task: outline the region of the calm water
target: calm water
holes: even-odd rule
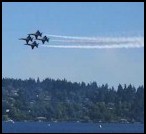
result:
[[[131,124],[110,123],[72,123],[64,122],[60,123],[50,122],[17,122],[13,123],[9,122],[2,122],[2,132],[5,133],[21,133],[19,132],[26,133],[50,133],[58,133],[56,132],[65,133],[75,132],[82,133],[89,133],[87,132],[94,133],[102,133],[100,132],[107,133],[119,132],[132,133],[144,133],[144,124],[137,123]],[[101,126],[101,127],[98,126],[102,125]]]

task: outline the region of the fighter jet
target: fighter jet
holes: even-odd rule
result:
[[[25,40],[28,45],[28,42],[33,40],[33,38],[29,35],[28,34],[27,38],[21,38],[18,40]]]
[[[45,41],[49,42],[49,38],[46,36],[42,37],[44,38],[39,38],[35,40],[41,40],[44,45]]]
[[[38,48],[39,43],[37,44],[35,40],[32,44],[23,44],[26,45],[32,46],[31,47],[33,50],[35,46],[36,47]]]
[[[39,30],[38,29],[36,33],[31,33],[27,35],[31,35],[35,36],[36,40],[38,37],[38,36],[42,37],[42,32],[41,34]]]

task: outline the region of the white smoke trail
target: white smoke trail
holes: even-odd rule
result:
[[[69,45],[71,46],[63,45],[42,45],[40,46],[51,48],[69,48],[84,49],[101,49],[116,48],[141,48],[145,46],[141,45],[136,44],[138,45],[129,44],[127,45],[128,44],[124,45],[126,44],[122,44],[120,45],[108,45],[98,46],[100,45],[93,46],[89,45],[87,46],[83,45],[85,46],[81,45]]]
[[[114,48],[139,48],[144,47],[144,37],[78,37],[70,36],[54,35],[48,35],[48,37],[56,37],[55,38],[54,40],[53,38],[51,40],[56,42],[69,43],[74,43],[74,45],[53,45],[45,46],[45,47],[62,48],[76,48],[93,49],[97,49]],[[56,39],[57,38],[59,38],[60,39]]]
[[[144,40],[143,42],[143,39],[135,39],[127,40],[123,39],[125,40],[119,39],[113,39],[115,40],[111,39],[107,41],[106,39],[101,41],[102,40],[90,40],[92,41],[86,40],[60,40],[62,39],[59,40],[55,39],[54,41],[54,39],[51,41],[60,42],[75,43],[89,44],[93,45],[91,44],[96,45],[104,45],[108,44],[106,45],[111,44],[119,44],[123,43],[121,44],[133,43],[133,45],[136,44],[143,44]]]
[[[120,42],[118,41],[122,42],[126,42],[137,41],[142,41],[145,39],[142,37],[81,37],[69,36],[55,35],[46,35],[49,37],[53,37],[57,38],[68,39],[72,41],[78,41],[76,40],[81,41],[93,41],[102,42],[100,41],[108,42],[112,42],[110,41],[116,42]],[[62,40],[57,40],[60,41]]]
[[[86,39],[90,40],[91,39],[92,40],[97,38],[92,37],[94,38],[90,37],[92,38],[88,37],[79,37],[69,36],[55,35],[46,34],[46,36],[51,37],[59,38],[70,39],[85,39],[86,41]]]

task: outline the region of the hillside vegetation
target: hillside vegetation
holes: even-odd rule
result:
[[[55,80],[48,78],[42,81],[40,81],[38,77],[37,81],[31,78],[26,80],[17,79],[3,78],[2,81],[2,117],[3,121],[10,119],[17,121],[22,121],[26,120],[33,121],[43,120],[44,121],[71,121],[92,122],[96,122],[100,121],[107,122],[120,122],[124,121],[133,122],[137,121],[142,123],[144,119],[144,87],[140,85],[137,89],[133,86],[131,84],[122,86],[123,85],[119,84],[117,89],[111,88],[107,84],[99,86],[96,82],[92,82],[88,84],[74,82],[70,82],[64,79],[62,80]]]

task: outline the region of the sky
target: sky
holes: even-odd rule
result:
[[[66,36],[85,37],[140,37],[144,35],[144,2],[79,2],[13,2],[3,2],[2,5],[2,77],[15,78],[27,79],[31,77],[36,79],[39,77],[41,81],[46,78],[59,79],[66,79],[73,82],[83,82],[89,83],[95,81],[100,85],[108,83],[109,86],[117,86],[119,83],[124,84],[131,84],[137,87],[144,84],[144,48],[133,48],[127,49],[123,48],[103,49],[72,49],[39,47],[32,50],[29,46],[23,45],[26,41],[19,40],[19,38],[26,37],[28,33],[33,33],[39,30],[45,34]],[[44,45],[55,45],[55,42],[51,41],[52,38],[50,36],[50,42]],[[63,45],[69,45],[69,42],[64,42]]]

